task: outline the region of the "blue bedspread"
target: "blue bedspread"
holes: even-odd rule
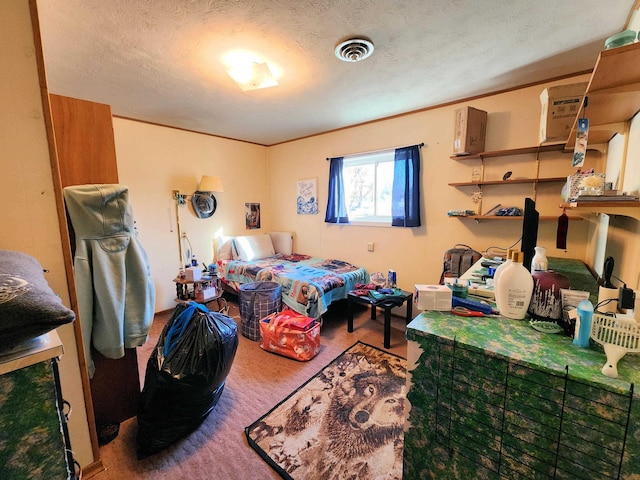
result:
[[[273,281],[279,283],[282,287],[282,302],[294,310],[313,318],[317,318],[322,315],[333,301],[347,298],[347,293],[355,287],[356,283],[369,283],[369,274],[365,268],[356,266],[344,261],[332,259],[327,259],[294,253],[290,255],[279,254],[275,256],[253,261],[230,260],[222,262],[220,273],[221,278],[228,282],[247,283],[258,281]]]

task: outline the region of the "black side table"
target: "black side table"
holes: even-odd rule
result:
[[[348,320],[347,324],[348,332],[353,332],[353,308],[354,304],[367,305],[371,305],[371,319],[375,320],[377,307],[384,308],[384,348],[390,348],[390,332],[391,312],[392,308],[400,306],[407,301],[406,312],[406,323],[408,324],[412,319],[412,315],[413,293],[402,291],[402,297],[396,296],[392,299],[381,299],[377,300],[367,295],[361,296],[351,292],[348,293]],[[403,300],[399,305],[399,298]]]

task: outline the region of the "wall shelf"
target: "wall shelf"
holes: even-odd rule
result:
[[[599,202],[572,202],[567,204],[563,204],[562,207],[569,209],[578,213],[601,213],[609,215],[619,215],[633,218],[640,221],[640,201],[631,201],[625,202],[621,201],[603,202],[597,201]]]
[[[529,147],[491,151],[487,151],[475,154],[460,156],[452,155],[450,159],[462,161],[495,157],[514,156],[519,155],[532,154],[565,150],[565,145],[562,143],[555,144],[541,145]]]
[[[589,118],[589,136],[588,140],[590,144],[606,143],[617,133],[623,132],[626,124],[634,115],[640,111],[640,43],[632,44],[602,51],[598,58],[585,94],[588,99],[586,108],[577,116]],[[576,118],[565,148],[572,150],[575,144],[578,117]]]
[[[632,44],[602,51],[599,55],[586,91],[587,105],[577,116],[566,145],[566,150],[573,149],[575,144],[578,118],[583,116],[589,119],[589,144],[607,143],[615,134],[625,132],[631,120],[640,110],[640,43]],[[573,202],[562,206],[579,214],[600,213],[630,217],[640,221],[640,201],[597,201],[595,202]]]
[[[548,178],[529,178],[517,179],[480,181],[476,182],[459,182],[449,183],[448,186],[461,187],[473,186],[496,185],[521,184],[532,183],[532,184],[539,183],[564,183],[567,181],[567,177],[552,177]]]
[[[452,155],[450,158],[457,161],[480,160],[481,164],[478,180],[474,181],[448,183],[449,186],[460,188],[463,187],[474,187],[479,189],[482,194],[483,186],[502,186],[520,184],[530,184],[533,188],[531,195],[534,201],[536,200],[538,184],[547,183],[566,183],[567,179],[566,176],[560,177],[545,177],[541,178],[539,175],[540,167],[540,156],[545,153],[552,152],[567,154],[572,152],[565,150],[565,145],[561,143],[550,144],[501,150],[480,152],[480,153],[461,156]],[[486,179],[485,171],[486,165],[484,159],[497,158],[500,157],[519,157],[518,161],[532,162],[532,172],[531,177],[490,180]],[[476,209],[482,214],[482,197],[477,202]],[[489,216],[479,215],[475,219],[482,219],[486,220]],[[504,219],[508,217],[490,217]]]
[[[522,221],[523,216],[511,216],[481,215],[451,215],[450,218],[468,219],[477,221],[478,223],[481,221]],[[540,215],[539,221],[557,221],[559,216]],[[576,221],[584,220],[581,216],[569,216],[569,220]]]

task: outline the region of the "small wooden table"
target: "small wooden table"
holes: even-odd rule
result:
[[[390,332],[391,312],[392,308],[400,306],[406,302],[406,315],[405,320],[407,324],[411,322],[412,316],[413,292],[401,291],[401,296],[396,295],[394,298],[389,298],[375,299],[367,295],[361,296],[351,292],[348,293],[348,320],[347,324],[348,332],[353,332],[353,308],[354,304],[371,305],[371,319],[375,320],[377,311],[377,307],[384,309],[384,348],[390,348]]]

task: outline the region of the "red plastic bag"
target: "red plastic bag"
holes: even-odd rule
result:
[[[260,330],[262,338],[261,349],[301,361],[308,361],[317,355],[320,350],[320,322],[311,318],[288,309],[281,312],[273,313],[263,318],[260,322]]]

